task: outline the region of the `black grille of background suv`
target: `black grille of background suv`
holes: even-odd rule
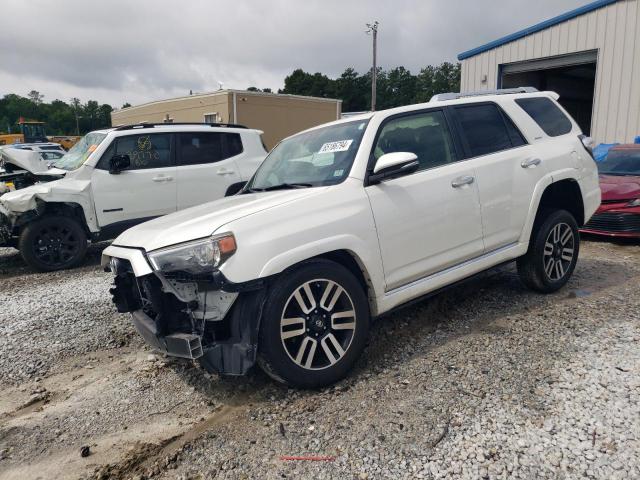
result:
[[[640,214],[622,213],[601,213],[593,216],[584,228],[587,229],[605,231],[615,233],[640,233]]]

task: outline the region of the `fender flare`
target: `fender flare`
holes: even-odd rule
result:
[[[579,180],[576,176],[577,171],[572,168],[557,171],[552,174],[547,174],[537,183],[532,196],[526,221],[519,240],[520,243],[528,244],[539,208],[542,197],[546,190],[553,184],[563,180],[568,180],[575,181],[582,194],[582,189]]]
[[[355,236],[345,234],[322,239],[302,245],[292,250],[280,253],[269,260],[261,269],[258,277],[263,278],[279,274],[289,268],[309,259],[338,251],[345,251],[351,255],[359,266],[371,289],[373,298],[384,294],[383,290],[378,293],[376,286],[384,288],[384,273],[379,261],[370,257],[376,252],[368,252],[367,246]]]

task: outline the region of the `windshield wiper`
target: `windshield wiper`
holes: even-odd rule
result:
[[[312,184],[306,183],[284,183],[280,184],[274,185],[268,187],[260,188],[250,188],[245,191],[250,193],[272,191],[276,190],[295,189],[312,187]]]

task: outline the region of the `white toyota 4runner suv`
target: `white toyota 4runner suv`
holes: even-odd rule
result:
[[[162,124],[131,125],[91,132],[84,137],[49,169],[42,161],[39,167],[29,171],[28,164],[15,161],[21,170],[6,175],[17,186],[31,185],[0,196],[0,246],[12,246],[19,249],[25,261],[35,269],[45,271],[64,269],[78,264],[85,255],[88,240],[96,241],[112,239],[131,226],[182,209],[214,200],[238,191],[253,174],[266,155],[259,131],[236,125],[216,124]]]
[[[285,139],[273,149],[247,185],[236,195],[148,222],[124,232],[103,252],[103,265],[116,276],[111,292],[119,312],[130,312],[136,329],[153,348],[174,356],[198,359],[206,369],[224,374],[244,374],[256,361],[275,379],[297,387],[320,387],[346,376],[366,344],[371,318],[491,267],[515,259],[523,283],[540,292],[553,292],[566,284],[577,263],[579,247],[579,229],[601,204],[597,170],[589,149],[589,140],[558,103],[555,92],[535,92],[528,88],[485,95],[439,95],[427,103],[371,113],[323,125]]]

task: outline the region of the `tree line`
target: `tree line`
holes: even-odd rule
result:
[[[111,126],[111,119],[110,115],[113,109],[109,104],[101,104],[94,100],[89,100],[83,104],[79,98],[72,98],[68,103],[57,99],[48,103],[44,102],[44,96],[35,90],[33,90],[25,97],[15,94],[6,94],[0,100],[0,133],[19,133],[19,128],[17,124],[20,118],[27,120],[42,121],[46,123],[46,131],[48,135],[65,135],[78,134],[82,135],[92,130]]]
[[[403,66],[387,70],[377,68],[376,97],[376,106],[378,110],[428,101],[434,94],[448,92],[458,92],[460,88],[460,63],[445,62],[439,65],[423,67],[416,76]],[[342,109],[344,113],[370,110],[371,100],[371,71],[361,75],[352,68],[348,68],[337,78],[333,79],[321,73],[309,73],[298,68],[285,78],[284,87],[277,92],[281,93],[343,99]]]
[[[46,122],[47,134],[52,135],[84,134],[92,130],[111,126],[111,118],[112,106],[92,100],[83,103],[77,98],[72,98],[68,103],[57,99],[48,103],[44,102],[44,96],[33,89],[26,97],[15,94],[6,94],[0,100],[0,133],[19,133],[17,122],[21,118]],[[439,65],[423,67],[416,76],[402,66],[386,70],[379,68],[377,72],[377,88],[376,103],[378,110],[427,101],[435,94],[446,92],[458,92],[460,87],[460,64],[445,62]],[[278,93],[342,99],[343,103],[342,108],[343,112],[365,111],[370,109],[371,101],[371,71],[361,75],[352,68],[348,68],[337,78],[331,78],[321,73],[309,73],[297,68],[285,78],[284,87]],[[258,91],[271,92],[269,88],[261,89],[249,86],[248,91]],[[132,106],[126,102],[121,108]]]

